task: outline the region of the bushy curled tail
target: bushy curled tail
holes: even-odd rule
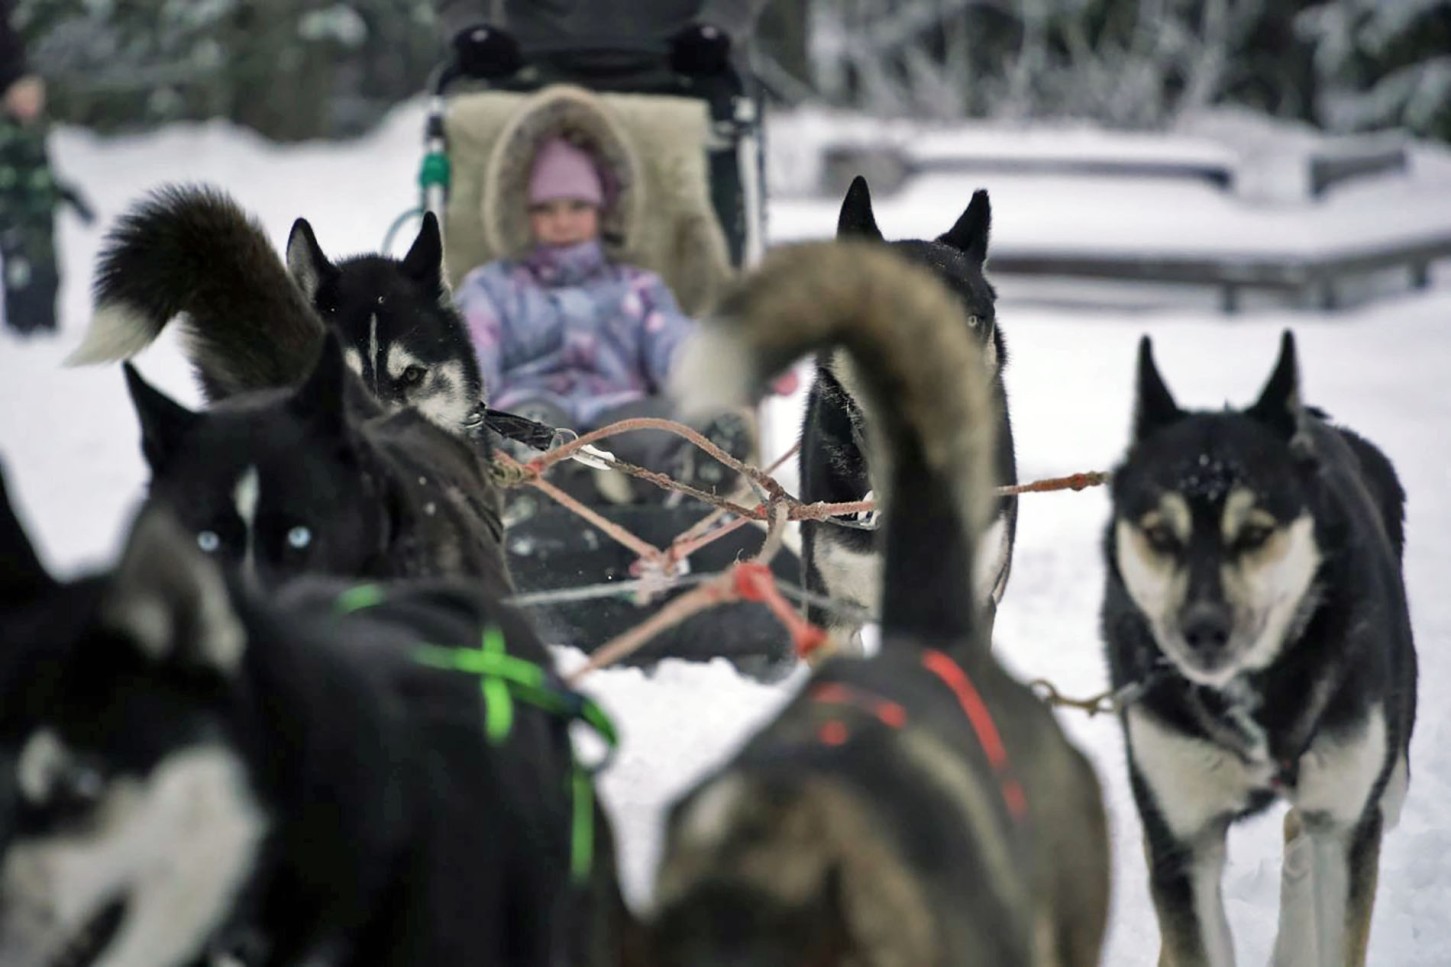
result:
[[[992,472],[997,416],[990,390],[989,371],[957,299],[926,269],[912,264],[880,244],[837,240],[778,248],[736,284],[685,350],[672,378],[675,393],[689,412],[701,413],[758,397],[772,376],[809,352],[839,346],[848,352],[867,392],[874,452],[883,458],[885,547],[882,628],[884,636],[904,635],[945,644],[973,640],[981,633],[977,604],[971,596],[974,549],[994,510]]]
[[[99,258],[93,292],[94,316],[85,340],[66,362],[72,366],[126,360],[152,343],[173,319],[179,316],[186,352],[210,401],[245,391],[290,385],[300,381],[311,369],[324,335],[324,325],[290,275],[260,225],[221,190],[202,186],[168,186],[153,192],[121,218],[108,234]]]

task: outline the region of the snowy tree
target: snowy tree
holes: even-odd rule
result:
[[[32,58],[50,82],[56,116],[102,129],[139,126],[181,119],[227,117],[280,141],[358,132],[373,123],[388,106],[421,90],[430,67],[444,52],[433,26],[431,0],[19,0],[16,16],[31,41]]]
[[[942,117],[966,115],[1003,118],[1086,117],[1125,127],[1158,126],[1180,113],[1231,97],[1277,113],[1308,116],[1308,100],[1282,95],[1308,75],[1309,55],[1292,26],[1298,3],[1249,0],[891,0],[844,0],[814,4],[814,52],[819,85],[830,98],[858,103],[876,111]]]
[[[1451,0],[773,0],[761,22],[757,64],[765,84],[792,99],[814,96],[881,115],[935,118],[1085,118],[1120,127],[1155,128],[1207,106],[1226,102],[1347,132],[1395,126],[1451,141]],[[282,140],[354,134],[368,129],[390,105],[421,92],[429,70],[446,51],[434,23],[435,0],[17,0],[17,14],[37,66],[49,78],[56,116],[104,130],[220,115]]]
[[[1451,0],[1339,0],[1315,5],[1300,16],[1296,25],[1315,50],[1319,119],[1332,130],[1355,131],[1397,127],[1451,141]]]

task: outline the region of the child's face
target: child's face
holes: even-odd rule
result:
[[[593,239],[599,234],[598,209],[588,202],[570,199],[556,199],[531,206],[529,212],[531,231],[536,242],[543,244],[559,246],[575,244]]]

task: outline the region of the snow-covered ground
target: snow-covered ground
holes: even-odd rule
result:
[[[1127,441],[1134,343],[1142,332],[1153,334],[1161,368],[1182,403],[1209,407],[1252,399],[1272,363],[1280,329],[1293,326],[1299,336],[1307,398],[1378,442],[1395,460],[1411,498],[1406,570],[1421,661],[1421,714],[1412,751],[1413,782],[1402,823],[1386,840],[1371,948],[1371,962],[1409,967],[1451,964],[1451,699],[1451,455],[1451,388],[1451,289],[1443,287],[1336,315],[1266,312],[1226,318],[1190,307],[1134,312],[1051,309],[1011,296],[999,308],[1012,355],[1007,379],[1024,478],[1111,467]],[[62,370],[58,363],[86,325],[90,266],[101,235],[62,219],[63,330],[58,339],[25,342],[0,334],[0,450],[16,497],[48,561],[63,571],[106,560],[145,480],[135,424],[117,369]],[[325,249],[336,255],[374,248],[394,215],[412,202],[421,114],[409,107],[359,143],[278,148],[222,125],[179,126],[141,137],[107,140],[63,130],[54,141],[58,163],[87,189],[103,219],[112,218],[143,191],[165,181],[208,181],[225,187],[260,217],[280,247],[295,216],[310,218]],[[612,669],[588,680],[622,726],[625,748],[603,784],[623,841],[629,894],[647,903],[660,809],[674,794],[728,753],[790,695],[800,677],[770,687],[742,680],[725,667],[666,663],[653,673]],[[1108,508],[1103,492],[1024,497],[1013,579],[998,619],[998,650],[1022,675],[1051,677],[1065,692],[1086,695],[1105,685],[1095,616],[1103,577],[1097,546]],[[1199,224],[1227,224],[1223,198],[1204,191],[1120,182],[1077,185],[1055,178],[941,176],[922,180],[878,208],[878,219],[888,236],[939,234],[977,186],[991,189],[998,240],[1068,241],[1091,235],[1108,243],[1184,239]],[[1060,721],[1094,758],[1107,789],[1115,836],[1114,910],[1107,964],[1152,965],[1157,943],[1118,730],[1112,722],[1067,712]],[[1275,924],[1278,884],[1278,813],[1236,830],[1224,887],[1241,963],[1266,961]],[[1413,182],[1359,187],[1334,212],[1336,233],[1385,232],[1390,226],[1451,224],[1446,156],[1429,151]],[[1323,208],[1252,209],[1235,204],[1252,240],[1275,238],[1311,245],[1328,231]],[[771,208],[776,238],[829,234],[836,203],[784,199]],[[147,375],[185,400],[198,398],[174,346],[165,341],[138,361]],[[779,443],[791,433],[790,403],[782,403]]]

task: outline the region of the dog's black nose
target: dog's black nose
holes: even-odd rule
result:
[[[1213,604],[1194,604],[1185,611],[1181,624],[1182,633],[1187,644],[1194,651],[1203,654],[1209,654],[1222,650],[1228,642],[1232,626],[1231,619],[1227,609]]]

